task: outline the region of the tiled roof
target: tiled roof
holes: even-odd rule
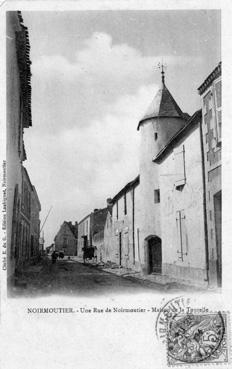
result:
[[[186,113],[183,113],[171,94],[163,82],[162,88],[158,91],[143,118],[141,119],[137,128],[139,130],[141,123],[147,120],[154,118],[160,117],[175,118],[179,118],[186,119]]]
[[[198,89],[199,94],[202,95],[207,88],[211,85],[213,81],[221,75],[221,61],[217,66],[209,75],[200,86]]]
[[[78,233],[77,226],[73,225],[72,222],[65,221],[63,222],[67,225],[74,236],[75,237],[77,237],[77,231]]]
[[[112,200],[113,205],[120,197],[131,189],[137,186],[140,182],[140,176],[138,175],[134,180],[128,183],[116,194]]]
[[[16,45],[17,55],[19,70],[20,82],[22,98],[23,106],[23,113],[24,117],[23,122],[23,127],[27,128],[32,125],[31,108],[31,72],[30,63],[31,65],[30,56],[30,47],[28,31],[27,27],[25,27],[23,23],[23,19],[20,11],[17,12],[21,30],[16,32]]]

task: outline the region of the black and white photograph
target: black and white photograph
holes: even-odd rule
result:
[[[21,1],[3,4],[1,14],[5,26],[1,28],[1,40],[4,35],[1,81],[4,86],[5,107],[1,104],[1,116],[3,124],[1,143],[2,230],[1,245],[3,326],[6,330],[4,367],[44,369],[49,359],[51,368],[126,368],[141,369],[183,366],[189,368],[207,364],[225,368],[230,367],[230,311],[232,307],[229,286],[229,218],[222,210],[222,195],[229,209],[228,182],[230,155],[227,149],[229,139],[227,117],[224,130],[224,94],[229,83],[228,57],[224,55],[223,37],[229,39],[223,24],[227,10],[217,0],[212,7],[208,1],[193,1],[194,7],[183,2],[167,1],[165,6],[113,2],[112,6],[106,2],[61,2],[40,2],[36,0],[30,3]],[[32,348],[27,358],[21,353],[20,342],[28,342],[28,335],[32,337],[28,346]],[[14,356],[8,357],[7,348],[12,337]],[[38,354],[41,358],[35,360],[37,346],[40,340]],[[142,325],[141,337],[135,334]],[[67,331],[73,331],[73,342]],[[133,360],[128,364],[122,360],[128,361],[132,354]],[[224,137],[226,149],[222,152]],[[115,345],[119,339],[119,352]],[[223,173],[222,157],[225,164]]]
[[[69,293],[135,292],[148,287],[157,290],[220,287],[222,282],[221,241],[221,89],[220,10],[153,11],[21,12],[7,12],[7,192],[8,277],[15,292],[32,294]]]

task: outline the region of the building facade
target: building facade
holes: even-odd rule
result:
[[[104,241],[103,261],[108,262],[112,262],[122,267],[135,269],[138,264],[138,258],[136,244],[136,239],[135,216],[136,218],[135,193],[136,189],[139,185],[139,175],[134,180],[130,182],[121,190],[116,194],[112,200],[112,210],[108,212],[106,219],[104,230],[104,235],[105,243]]]
[[[85,247],[90,247],[92,244],[92,238],[91,225],[92,213],[90,213],[90,214],[84,217],[78,224],[78,236],[77,251],[77,255],[81,257],[83,254],[83,250],[81,250]]]
[[[92,214],[90,227],[91,231],[92,245],[95,249],[96,250],[95,254],[97,258],[97,261],[103,261],[104,245],[104,229],[108,212],[111,208],[111,199],[107,199],[107,207],[102,209],[95,209],[93,213]]]
[[[57,252],[62,251],[67,256],[76,256],[77,254],[77,249],[78,229],[78,224],[76,221],[74,225],[70,222],[64,221],[54,239],[55,249]]]
[[[179,282],[207,286],[208,280],[207,246],[206,223],[205,198],[205,186],[203,165],[204,155],[202,141],[202,122],[201,109],[191,117],[187,123],[166,145],[154,158],[154,162],[159,165],[160,202],[160,210],[162,246],[160,273]]]
[[[7,157],[7,276],[10,280],[14,275],[16,264],[16,259],[20,253],[19,249],[20,245],[20,215],[22,186],[22,162],[26,159],[26,155],[23,138],[23,130],[31,126],[31,93],[30,78],[31,74],[30,69],[29,51],[30,47],[27,28],[23,24],[23,20],[20,12],[11,11],[6,13],[7,46],[6,45],[7,69],[6,81],[7,83],[7,149],[6,153]]]
[[[202,102],[202,107],[203,123],[202,127],[203,133],[203,139],[205,163],[206,200],[207,210],[208,237],[209,243],[209,252],[208,256],[209,262],[209,278],[211,286],[221,286],[222,280],[222,249],[221,230],[222,218],[221,214],[222,200],[221,171],[221,127],[222,123],[221,112],[222,107],[221,94],[221,63],[216,67],[212,72],[204,81],[198,89]]]
[[[140,227],[139,231],[140,235],[141,263],[144,274],[153,273],[161,273],[162,257],[163,248],[162,244],[160,203],[159,199],[160,195],[159,170],[159,165],[152,161],[157,154],[178,131],[184,127],[189,116],[182,111],[165,85],[164,72],[162,72],[162,84],[143,118],[139,123],[138,128],[141,140],[140,153],[140,194],[141,198],[140,221]]]
[[[20,271],[26,264],[30,263],[37,262],[40,256],[39,247],[40,225],[40,215],[41,207],[39,199],[35,188],[32,184],[27,171],[23,165],[21,168],[22,172],[22,191],[20,204],[19,223],[19,230],[17,234],[18,238],[18,246],[15,251],[16,265],[15,263],[16,270]]]
[[[102,247],[102,239],[107,215],[110,204],[108,202],[110,203],[111,199],[107,200],[108,207],[101,209],[94,209],[94,211],[85,217],[79,222],[78,229],[78,256],[83,256],[83,248],[90,247],[94,246],[97,251],[96,255],[99,261],[101,259]]]
[[[17,11],[8,11],[6,15],[7,45],[6,50],[7,64],[7,76],[6,80],[7,84],[7,148],[6,152],[7,162],[7,278],[10,283],[14,281],[15,271],[20,270],[25,264],[36,260],[37,256],[37,240],[39,236],[39,214],[41,206],[34,186],[32,186],[30,179],[26,170],[22,164],[26,159],[26,154],[23,137],[25,128],[32,126],[31,111],[31,89],[30,48],[28,32],[27,28],[24,26],[21,12]]]

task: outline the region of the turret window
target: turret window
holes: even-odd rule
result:
[[[155,189],[154,192],[154,203],[160,203],[160,189]]]
[[[155,131],[154,136],[155,142],[158,138],[158,133],[156,132]]]

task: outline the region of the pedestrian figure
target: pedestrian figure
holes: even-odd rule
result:
[[[55,264],[56,263],[57,255],[57,254],[54,250],[51,256],[52,258],[52,264]]]

